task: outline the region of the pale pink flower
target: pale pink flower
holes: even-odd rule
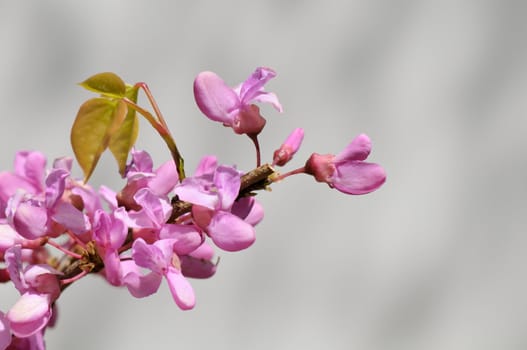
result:
[[[264,86],[268,81],[276,76],[274,70],[264,67],[258,67],[250,77],[242,84],[235,88],[228,87],[222,79],[215,73],[206,71],[198,74],[194,82],[194,94],[196,102],[199,108],[209,119],[223,123],[224,126],[232,127],[235,132],[239,134],[255,135],[259,134],[265,125],[266,121],[260,114],[259,109],[253,102],[264,102],[269,103],[280,112],[282,112],[282,107],[275,93],[264,92]]]
[[[327,183],[330,187],[335,188],[344,193],[357,195],[369,193],[379,188],[386,181],[386,175],[384,170],[379,164],[364,162],[371,150],[371,141],[367,135],[361,134],[356,137],[342,152],[335,156],[330,154],[322,155],[316,153],[312,154],[306,163],[305,168],[305,172],[314,176],[317,181]]]

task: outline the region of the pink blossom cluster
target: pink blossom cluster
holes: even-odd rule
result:
[[[199,73],[194,84],[194,94],[199,109],[210,119],[232,128],[238,134],[246,134],[255,142],[257,153],[257,168],[246,173],[231,165],[220,164],[215,156],[204,156],[192,176],[180,180],[174,161],[168,161],[155,169],[148,152],[132,149],[125,175],[126,184],[118,193],[104,186],[97,190],[71,176],[72,158],[56,159],[48,170],[43,153],[24,151],[16,154],[13,171],[0,171],[0,282],[12,282],[20,294],[18,301],[6,312],[0,311],[0,349],[44,349],[44,331],[55,322],[57,300],[66,287],[89,274],[97,273],[113,286],[127,288],[132,296],[140,298],[154,294],[165,279],[176,304],[184,311],[195,307],[195,295],[188,278],[208,278],[215,274],[217,267],[214,248],[232,252],[246,249],[255,242],[255,227],[263,218],[263,208],[254,197],[255,192],[294,174],[304,173],[344,193],[362,194],[374,191],[382,185],[386,177],[382,166],[364,161],[371,151],[371,143],[367,135],[359,135],[338,155],[312,153],[304,165],[281,175],[272,166],[285,166],[299,149],[304,133],[301,128],[295,129],[273,155],[272,162],[260,167],[260,156],[257,138],[266,122],[255,102],[269,103],[279,111],[283,109],[275,94],[264,91],[264,85],[277,74],[271,69],[259,67],[245,82],[234,88],[227,86],[219,76],[211,72]],[[268,169],[262,179],[262,169]]]

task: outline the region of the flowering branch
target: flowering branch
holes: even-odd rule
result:
[[[245,173],[232,165],[219,164],[215,156],[203,156],[193,176],[186,176],[183,159],[153,96],[146,83],[127,84],[114,73],[100,73],[89,78],[79,85],[100,95],[82,104],[74,121],[70,137],[74,154],[84,174],[84,182],[71,177],[72,158],[58,158],[47,170],[45,156],[39,152],[22,151],[16,154],[14,171],[0,172],[0,258],[6,267],[0,270],[0,282],[11,282],[20,294],[20,298],[5,314],[0,311],[0,350],[11,348],[44,349],[43,331],[53,324],[54,309],[62,292],[79,280],[91,274],[101,274],[111,286],[127,288],[133,297],[142,298],[154,294],[165,279],[175,303],[182,311],[195,307],[195,295],[188,278],[209,278],[216,274],[218,259],[214,259],[214,248],[225,251],[239,251],[250,247],[256,239],[255,227],[263,218],[263,208],[255,198],[258,191],[267,190],[272,184],[298,174],[306,174],[346,194],[365,194],[376,190],[385,182],[386,174],[379,164],[365,162],[371,150],[371,142],[368,136],[361,134],[354,138],[343,151],[335,155],[313,153],[301,167],[280,174],[275,168],[289,164],[300,147],[305,133],[301,128],[294,129],[280,147],[275,150],[272,160],[262,165],[262,156],[258,137],[267,122],[255,103],[268,103],[281,113],[283,109],[275,94],[264,91],[264,85],[277,75],[271,68],[259,67],[243,83],[231,89],[215,72],[201,72],[194,81],[194,96],[199,110],[208,118],[249,137],[255,146],[256,168]],[[133,148],[138,134],[138,116],[144,117],[166,143],[172,158],[156,169],[148,152]],[[126,183],[117,193],[104,186],[96,191],[87,183],[103,152],[109,148]],[[138,104],[138,89],[145,91],[153,113]]]

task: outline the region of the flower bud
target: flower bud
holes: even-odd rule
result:
[[[292,159],[294,155],[298,150],[303,140],[304,134],[304,130],[301,128],[296,128],[287,138],[280,148],[274,152],[273,161],[273,165],[283,166]]]

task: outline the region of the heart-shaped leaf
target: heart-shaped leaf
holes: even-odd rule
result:
[[[85,181],[89,179],[101,155],[108,146],[111,137],[118,130],[126,116],[127,112],[127,105],[121,100],[111,100],[104,98],[94,98],[85,102],[80,108],[71,130],[71,143],[76,159],[84,173]]]
[[[79,85],[91,91],[95,92],[111,97],[123,97],[126,92],[126,85],[124,81],[117,75],[111,72],[104,72],[92,76],[81,83]]]

